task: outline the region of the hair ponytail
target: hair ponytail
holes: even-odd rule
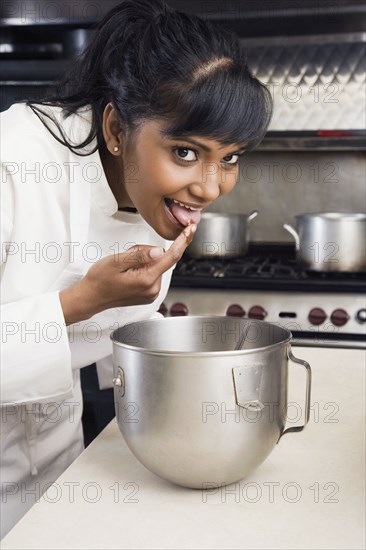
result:
[[[242,46],[236,35],[217,27],[198,17],[179,12],[170,7],[162,0],[124,0],[106,14],[98,26],[90,43],[76,59],[72,66],[58,86],[54,95],[37,102],[26,102],[40,118],[55,138],[76,153],[97,138],[94,150],[103,144],[102,123],[105,106],[112,101],[122,125],[132,132],[146,120],[163,119],[169,123],[165,135],[185,135],[192,133],[214,139],[226,144],[244,142],[249,150],[263,138],[270,120],[272,109],[272,101],[268,90],[249,71]],[[45,118],[53,118],[41,106],[60,106],[65,118],[83,108],[92,108],[92,122],[89,134],[83,142],[76,145],[69,142],[60,125],[55,123],[62,137],[58,137],[47,124]]]

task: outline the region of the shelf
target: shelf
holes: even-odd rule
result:
[[[287,151],[330,150],[337,151],[366,150],[366,130],[353,130],[327,131],[296,131],[288,132],[274,131],[268,132],[263,140],[256,150],[275,151]]]

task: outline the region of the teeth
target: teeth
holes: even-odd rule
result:
[[[185,207],[185,208],[193,211],[198,211],[202,209],[200,208],[194,208],[182,203],[178,201],[173,199],[173,202],[180,205],[180,206]]]

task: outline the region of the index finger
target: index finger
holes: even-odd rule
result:
[[[187,247],[191,242],[196,231],[198,225],[193,224],[184,228],[184,229],[181,233],[175,240],[164,255],[155,260],[154,264],[161,274],[175,265],[182,256]]]

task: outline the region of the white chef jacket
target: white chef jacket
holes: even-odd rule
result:
[[[119,326],[154,316],[168,290],[172,269],[163,274],[160,296],[151,304],[105,310],[85,321],[66,327],[58,293],[79,280],[97,260],[117,252],[123,252],[136,243],[167,247],[172,243],[163,239],[137,214],[118,211],[117,203],[107,181],[98,151],[88,156],[78,156],[56,140],[26,104],[16,104],[0,115],[2,176],[1,191],[1,459],[1,536],[5,534],[82,451],[83,441],[81,420],[82,404],[79,369],[94,362],[105,370],[99,377],[104,388],[112,385],[112,344],[109,334]],[[87,108],[63,121],[60,108],[47,107],[48,112],[62,122],[64,133],[77,145],[90,129],[91,111]],[[57,489],[70,492],[72,485]],[[95,145],[95,141],[83,150],[90,151]]]

